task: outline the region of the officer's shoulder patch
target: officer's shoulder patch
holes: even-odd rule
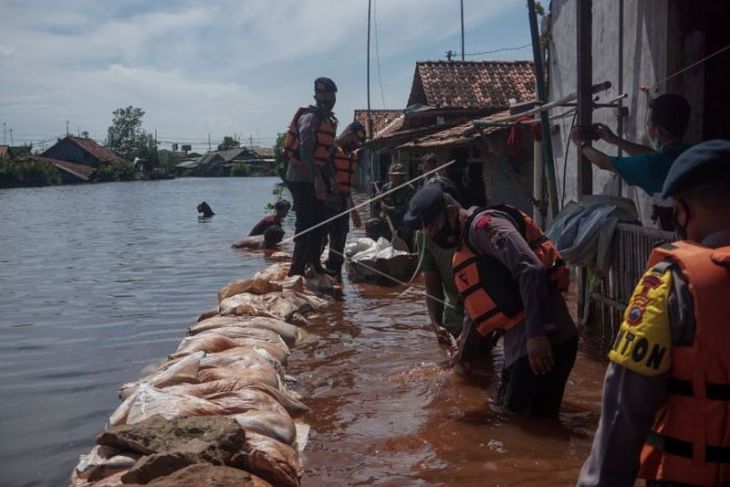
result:
[[[668,318],[667,303],[672,284],[672,273],[660,268],[651,268],[644,274],[637,285],[624,313],[624,318],[608,357],[612,362],[646,376],[655,376],[668,371],[670,367],[671,332]]]
[[[475,227],[478,230],[482,230],[488,227],[491,223],[492,217],[489,213],[481,213],[483,214],[476,216]]]

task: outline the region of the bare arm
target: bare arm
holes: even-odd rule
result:
[[[424,272],[425,285],[427,294],[426,301],[427,306],[432,325],[434,328],[443,326],[443,316],[444,306],[442,302],[440,302],[433,298],[443,301],[444,297],[441,276],[435,272]]]
[[[610,128],[603,124],[596,124],[596,131],[599,137],[608,143],[616,146],[631,156],[654,152],[654,150],[649,147],[631,142],[618,136],[612,132]]]

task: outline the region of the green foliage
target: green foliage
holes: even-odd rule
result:
[[[544,7],[541,3],[540,1],[536,1],[535,4],[535,10],[536,14],[540,16],[544,16],[545,15],[545,11]]]
[[[130,106],[124,108],[120,108],[114,111],[112,124],[108,129],[108,142],[107,147],[124,159],[128,161],[132,161],[137,157],[150,160],[153,167],[157,167],[157,149],[153,135],[146,132],[142,127],[142,120],[145,113],[141,108]]]
[[[288,166],[288,160],[285,155],[283,149],[286,132],[277,134],[276,142],[274,148],[275,168],[276,172],[284,182],[286,173]]]
[[[92,173],[91,179],[96,182],[125,181],[130,181],[135,179],[135,172],[134,167],[131,163],[125,162],[120,163],[105,163],[99,166],[93,174]]]
[[[248,165],[244,163],[238,163],[231,168],[230,175],[234,177],[245,177],[250,175],[250,169]]]
[[[61,184],[61,179],[53,165],[49,162],[29,159],[14,160],[6,159],[0,159],[0,188],[24,187],[29,186],[43,186]]]
[[[219,151],[232,149],[240,147],[240,143],[232,137],[230,136],[224,136],[223,143],[219,144],[217,148]]]

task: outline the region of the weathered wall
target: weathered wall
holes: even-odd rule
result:
[[[624,118],[624,138],[640,142],[645,139],[645,121],[648,98],[639,88],[644,85],[651,85],[667,76],[668,30],[668,2],[664,0],[624,0],[624,42],[623,91],[629,95],[624,104],[628,109],[628,116]],[[553,0],[551,15],[551,36],[548,62],[550,99],[554,100],[576,91],[577,84],[576,33],[575,0]],[[618,95],[619,2],[615,0],[593,0],[593,83],[611,81],[612,88],[600,94],[601,99],[605,100]],[[562,186],[565,151],[568,150],[565,202],[577,199],[577,160],[575,146],[569,145],[569,135],[572,117],[568,117],[555,122],[558,127],[553,136],[559,196],[564,192]],[[618,194],[618,177],[594,167],[593,185],[595,193]],[[624,184],[622,194],[636,201],[645,224],[650,224],[651,204],[648,196],[641,190]],[[616,112],[608,107],[594,110],[593,121],[606,124],[615,131],[617,126]],[[617,149],[598,140],[594,146],[611,155],[617,155]],[[701,123],[700,119],[694,119],[693,124]]]

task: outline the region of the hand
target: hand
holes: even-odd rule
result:
[[[357,228],[361,228],[362,226],[362,221],[358,211],[356,210],[352,210],[351,213],[351,217],[353,225]]]
[[[596,133],[600,138],[608,143],[615,145],[619,138],[613,133],[609,127],[604,124],[595,124],[595,129]]]
[[[530,364],[532,370],[535,375],[545,375],[551,370],[554,364],[554,361],[552,353],[552,347],[548,338],[544,336],[527,339],[527,351]]]
[[[327,188],[324,182],[320,177],[316,177],[314,180],[315,193],[315,197],[319,200],[325,201]]]

